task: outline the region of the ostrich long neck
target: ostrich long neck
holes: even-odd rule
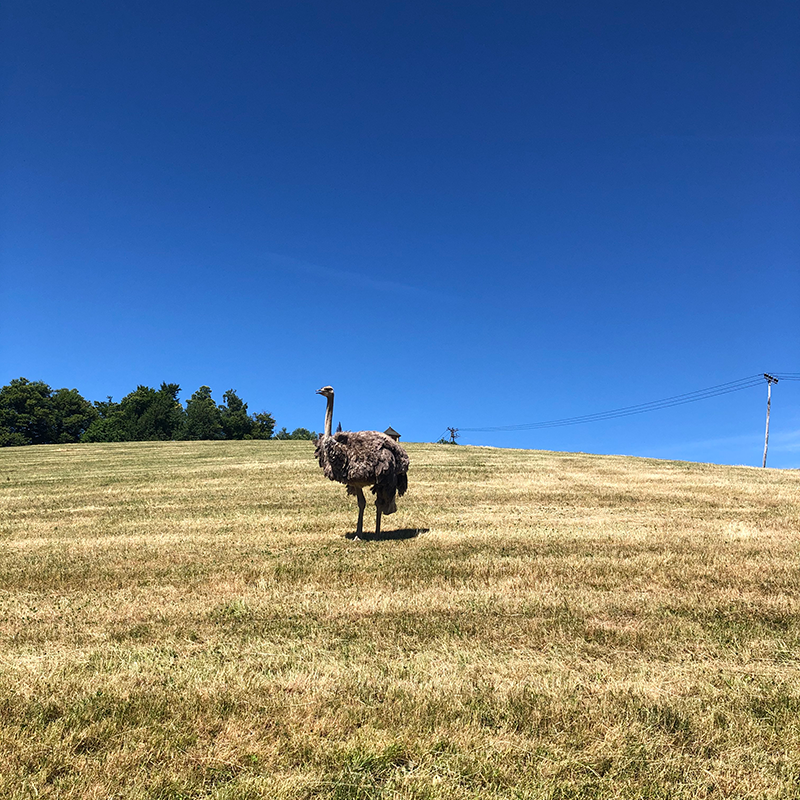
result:
[[[327,396],[327,405],[325,419],[325,423],[324,436],[332,436],[333,405],[334,401],[333,395]]]

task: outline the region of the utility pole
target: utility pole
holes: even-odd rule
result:
[[[456,438],[458,438],[458,428],[451,427],[447,427],[447,429],[450,433],[451,438],[450,441],[451,444],[456,444]]]
[[[764,372],[764,377],[767,381],[768,387],[767,408],[766,421],[765,442],[763,455],[762,468],[766,468],[770,418],[771,394],[771,386],[778,383],[778,379]]]

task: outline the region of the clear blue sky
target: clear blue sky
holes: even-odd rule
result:
[[[184,400],[201,385],[210,385],[217,399],[234,387],[253,411],[270,410],[280,426],[321,429],[325,404],[313,391],[327,383],[337,390],[336,418],[348,429],[396,427],[408,441],[436,440],[447,426],[481,428],[589,414],[669,397],[767,371],[800,373],[799,163],[800,139],[800,13],[794,0],[690,2],[253,2],[62,2],[5,0],[2,22],[2,272],[0,384],[21,376],[79,390],[88,399],[120,398],[140,384],[180,383]],[[767,384],[702,402],[605,422],[535,431],[463,433],[463,442],[761,465]],[[769,466],[800,467],[800,382],[782,381],[773,391]]]

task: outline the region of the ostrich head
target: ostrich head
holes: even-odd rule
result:
[[[325,386],[316,391],[317,394],[322,395],[329,398],[334,396],[334,392],[333,387],[329,386]]]

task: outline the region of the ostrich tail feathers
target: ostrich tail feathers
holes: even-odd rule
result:
[[[408,478],[407,473],[403,472],[398,474],[397,483],[397,491],[398,495],[402,497],[406,493],[408,486]]]

